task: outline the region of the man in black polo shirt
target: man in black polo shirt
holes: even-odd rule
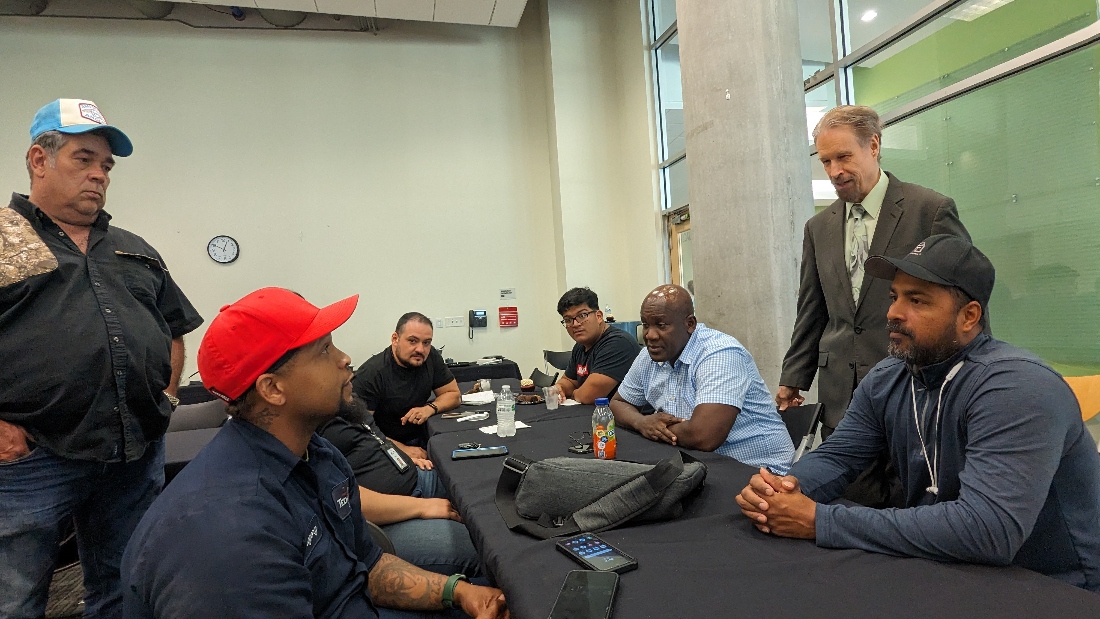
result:
[[[0,617],[42,617],[62,527],[74,521],[86,592],[85,617],[121,617],[120,560],[129,536],[163,484],[164,437],[183,363],[183,337],[203,321],[173,280],[156,250],[138,236],[109,224],[111,218],[103,209],[115,156],[126,157],[134,150],[128,137],[107,122],[92,101],[61,99],[40,108],[31,127],[32,144],[25,157],[31,181],[30,196],[14,194],[8,208],[0,208],[0,388]]]
[[[572,350],[570,362],[558,384],[564,398],[571,398],[584,404],[593,404],[597,398],[610,398],[616,391],[638,354],[641,348],[634,337],[622,330],[612,327],[604,321],[596,293],[586,287],[571,289],[560,298],[556,309],[562,317],[562,323],[576,343]]]
[[[469,584],[461,573],[448,576],[427,572],[385,553],[373,543],[361,511],[361,494],[346,458],[314,430],[352,404],[350,358],[333,344],[331,332],[347,321],[356,307],[358,295],[320,309],[289,290],[265,287],[224,308],[212,322],[200,346],[197,360],[205,387],[229,403],[232,417],[152,505],[131,537],[123,562],[127,619],[254,618],[411,619],[424,616],[403,611],[451,611],[448,618],[465,614],[483,619],[508,618],[501,590]]]
[[[430,460],[408,457],[391,443],[359,398],[354,398],[352,405],[339,415],[318,428],[317,433],[332,443],[346,458],[355,475],[355,481],[361,488],[364,517],[381,527],[393,544],[397,556],[419,567],[442,574],[462,573],[472,577],[480,574],[478,557],[467,530],[464,526]]]
[[[373,413],[377,424],[389,438],[411,457],[426,459],[427,455],[423,447],[427,439],[422,426],[430,416],[457,407],[461,402],[461,393],[454,378],[438,350],[432,347],[433,329],[431,320],[425,315],[415,312],[408,312],[399,319],[389,347],[367,360],[357,371],[353,383],[355,392]],[[434,391],[435,401],[427,401]]]

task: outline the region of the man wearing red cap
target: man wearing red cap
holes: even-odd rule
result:
[[[157,251],[141,237],[115,226],[104,207],[115,158],[131,155],[134,146],[123,132],[108,123],[94,102],[61,98],[40,108],[32,123],[26,164],[30,179],[29,195],[13,194],[9,206],[0,208],[0,551],[0,618],[18,619],[42,616],[46,612],[48,588],[64,534],[74,527],[84,580],[86,617],[119,617],[122,611],[119,566],[125,545],[139,519],[164,484],[164,438],[184,361],[183,336],[201,325],[202,319],[175,282]]]
[[[350,406],[352,396],[350,358],[334,346],[330,334],[351,316],[358,299],[357,295],[320,309],[289,290],[265,287],[224,308],[212,322],[198,350],[198,364],[205,387],[229,403],[230,420],[152,505],[130,540],[122,564],[127,618],[239,617],[411,617],[419,615],[393,610],[432,611],[452,608],[480,618],[508,617],[502,593],[497,589],[472,585],[460,573],[450,577],[426,572],[380,550],[372,541],[361,511],[360,497],[350,465],[333,445],[315,434],[316,428]]]

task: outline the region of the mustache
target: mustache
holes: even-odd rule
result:
[[[897,333],[912,338],[914,337],[912,331],[900,324],[900,322],[896,321],[887,321],[886,330],[890,333]]]

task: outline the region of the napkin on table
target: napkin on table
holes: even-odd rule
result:
[[[482,405],[491,403],[494,401],[495,395],[492,391],[484,391],[471,394],[463,394],[461,399],[462,404],[473,405]]]
[[[479,428],[480,431],[487,434],[495,434],[497,430],[497,425],[492,425]],[[531,426],[521,421],[516,421],[516,428],[527,428]]]

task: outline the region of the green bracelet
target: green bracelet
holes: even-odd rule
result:
[[[442,603],[445,609],[451,609],[455,608],[454,603],[454,592],[459,581],[468,581],[468,578],[463,574],[452,574],[447,580],[442,593]]]

